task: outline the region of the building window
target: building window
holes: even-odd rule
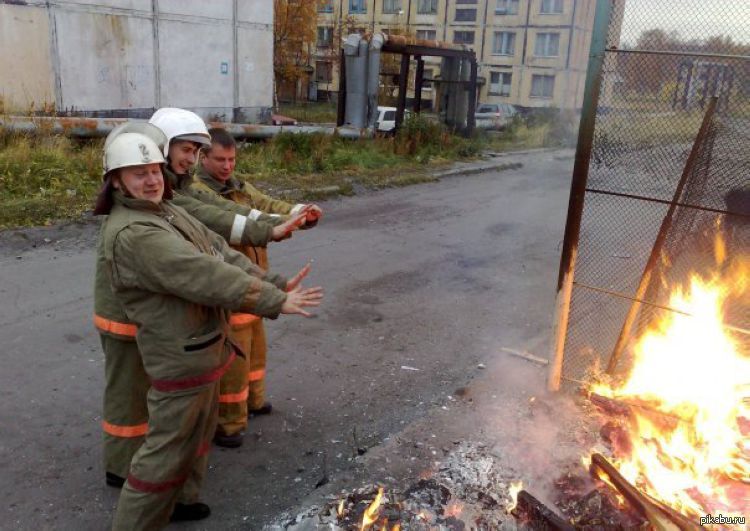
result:
[[[333,28],[331,27],[317,26],[317,48],[324,48],[332,46],[333,32]]]
[[[497,2],[495,10],[495,14],[504,15],[513,15],[518,14],[519,0],[497,0]]]
[[[316,61],[315,76],[316,81],[322,83],[330,83],[332,80],[332,63],[328,61]]]
[[[537,33],[536,38],[534,52],[534,56],[545,57],[556,57],[559,53],[559,41],[560,33]]]
[[[553,98],[555,75],[532,75],[532,83],[530,96],[540,98]]]
[[[319,0],[318,3],[318,12],[321,13],[333,13],[333,0]]]
[[[475,31],[454,31],[453,43],[458,44],[462,44],[473,45],[475,38]]]
[[[436,30],[416,30],[416,38],[419,40],[433,41],[436,40]]]
[[[491,72],[490,77],[490,85],[489,90],[490,94],[502,96],[510,96],[511,88],[512,74],[505,72]]]
[[[401,0],[383,0],[383,14],[398,14],[401,12],[402,8],[401,4]]]
[[[515,51],[515,32],[503,32],[494,32],[493,46],[492,53],[495,55],[514,55]]]
[[[425,89],[432,89],[432,81],[434,78],[434,69],[424,69],[423,73],[423,77],[422,88]]]
[[[456,0],[456,4],[476,4],[477,2],[477,0]]]
[[[455,21],[470,22],[476,21],[476,15],[477,9],[456,9],[455,16]]]
[[[349,12],[357,14],[366,14],[367,12],[366,0],[349,0]]]
[[[563,13],[563,0],[541,0],[540,13],[543,14],[559,14]]]
[[[438,0],[419,0],[417,8],[417,14],[437,14],[437,4]]]

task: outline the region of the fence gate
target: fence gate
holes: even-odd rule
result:
[[[615,373],[628,367],[628,346],[655,317],[671,310],[665,286],[686,280],[690,271],[707,272],[715,263],[715,234],[723,233],[729,256],[747,255],[750,250],[750,28],[750,2],[690,0],[599,0],[564,244],[561,263],[549,387],[556,390],[561,383],[586,381],[597,368]],[[727,324],[733,332],[747,335],[750,330],[750,292],[727,311]]]

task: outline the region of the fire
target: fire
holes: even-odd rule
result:
[[[727,264],[726,248],[718,239],[714,257],[724,266],[709,276],[693,274],[686,286],[678,287],[671,292],[669,306],[678,312],[667,312],[644,333],[634,346],[634,363],[626,381],[620,386],[597,385],[591,389],[598,394],[643,406],[634,408],[629,434],[634,448],[630,455],[619,457],[614,461],[622,476],[647,494],[689,516],[697,516],[722,510],[727,514],[750,510],[747,500],[750,482],[750,357],[747,352],[748,336],[746,331],[725,325],[724,310],[728,299],[747,301],[750,297],[750,270],[746,261],[738,265]]]
[[[518,494],[523,488],[523,484],[522,480],[517,482],[512,482],[509,488],[509,495],[512,501],[508,505],[506,509],[508,513],[509,513],[515,509],[517,505],[517,500]]]
[[[339,503],[337,509],[337,514],[338,518],[339,518],[343,517],[344,511],[344,504],[345,500],[343,498]]]
[[[376,496],[374,500],[370,505],[365,511],[363,515],[362,525],[361,523],[360,531],[365,531],[377,521],[378,517],[379,508],[383,495],[383,489],[384,488],[380,487]]]

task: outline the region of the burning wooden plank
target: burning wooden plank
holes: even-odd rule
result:
[[[612,416],[616,416],[632,418],[634,409],[656,422],[663,427],[673,428],[678,422],[693,423],[692,419],[658,409],[657,405],[633,398],[629,398],[628,400],[606,397],[597,393],[591,392],[588,397],[591,403],[604,412]]]
[[[648,520],[656,531],[698,531],[701,527],[676,511],[662,504],[641,492],[627,481],[607,459],[600,454],[592,454],[590,473],[595,477],[603,480],[625,497],[629,504]]]
[[[529,522],[535,530],[546,531],[575,531],[575,529],[569,522],[562,518],[525,490],[520,490],[517,495],[517,502],[516,507],[512,510],[512,514],[518,519],[522,521]]]
[[[596,393],[590,393],[588,398],[590,402],[601,410],[610,415],[628,417],[631,415],[631,406],[614,399],[603,396]]]

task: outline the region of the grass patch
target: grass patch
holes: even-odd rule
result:
[[[482,151],[542,147],[550,143],[550,125],[518,125],[496,138],[481,134],[469,139],[450,134],[439,124],[418,116],[408,119],[397,136],[354,140],[323,134],[281,134],[267,141],[241,145],[238,151],[236,172],[273,195],[295,200],[318,199],[333,195],[352,194],[357,187],[378,188],[434,181],[433,171],[454,161],[476,158]],[[76,219],[92,208],[101,180],[102,139],[78,142],[62,136],[13,134],[0,130],[0,228],[48,224],[60,219]]]
[[[335,123],[337,116],[337,107],[335,103],[325,102],[308,102],[304,103],[280,103],[278,113],[279,114],[293,118],[300,122],[313,123]]]
[[[101,141],[78,143],[62,136],[31,136],[11,134],[0,131],[0,229],[14,226],[50,224],[53,220],[76,218],[91,205],[101,182]]]
[[[621,149],[633,149],[694,141],[706,111],[698,110],[669,112],[654,116],[643,114],[631,115],[620,113],[601,117],[598,121],[596,130],[597,140],[600,145],[612,146]]]

